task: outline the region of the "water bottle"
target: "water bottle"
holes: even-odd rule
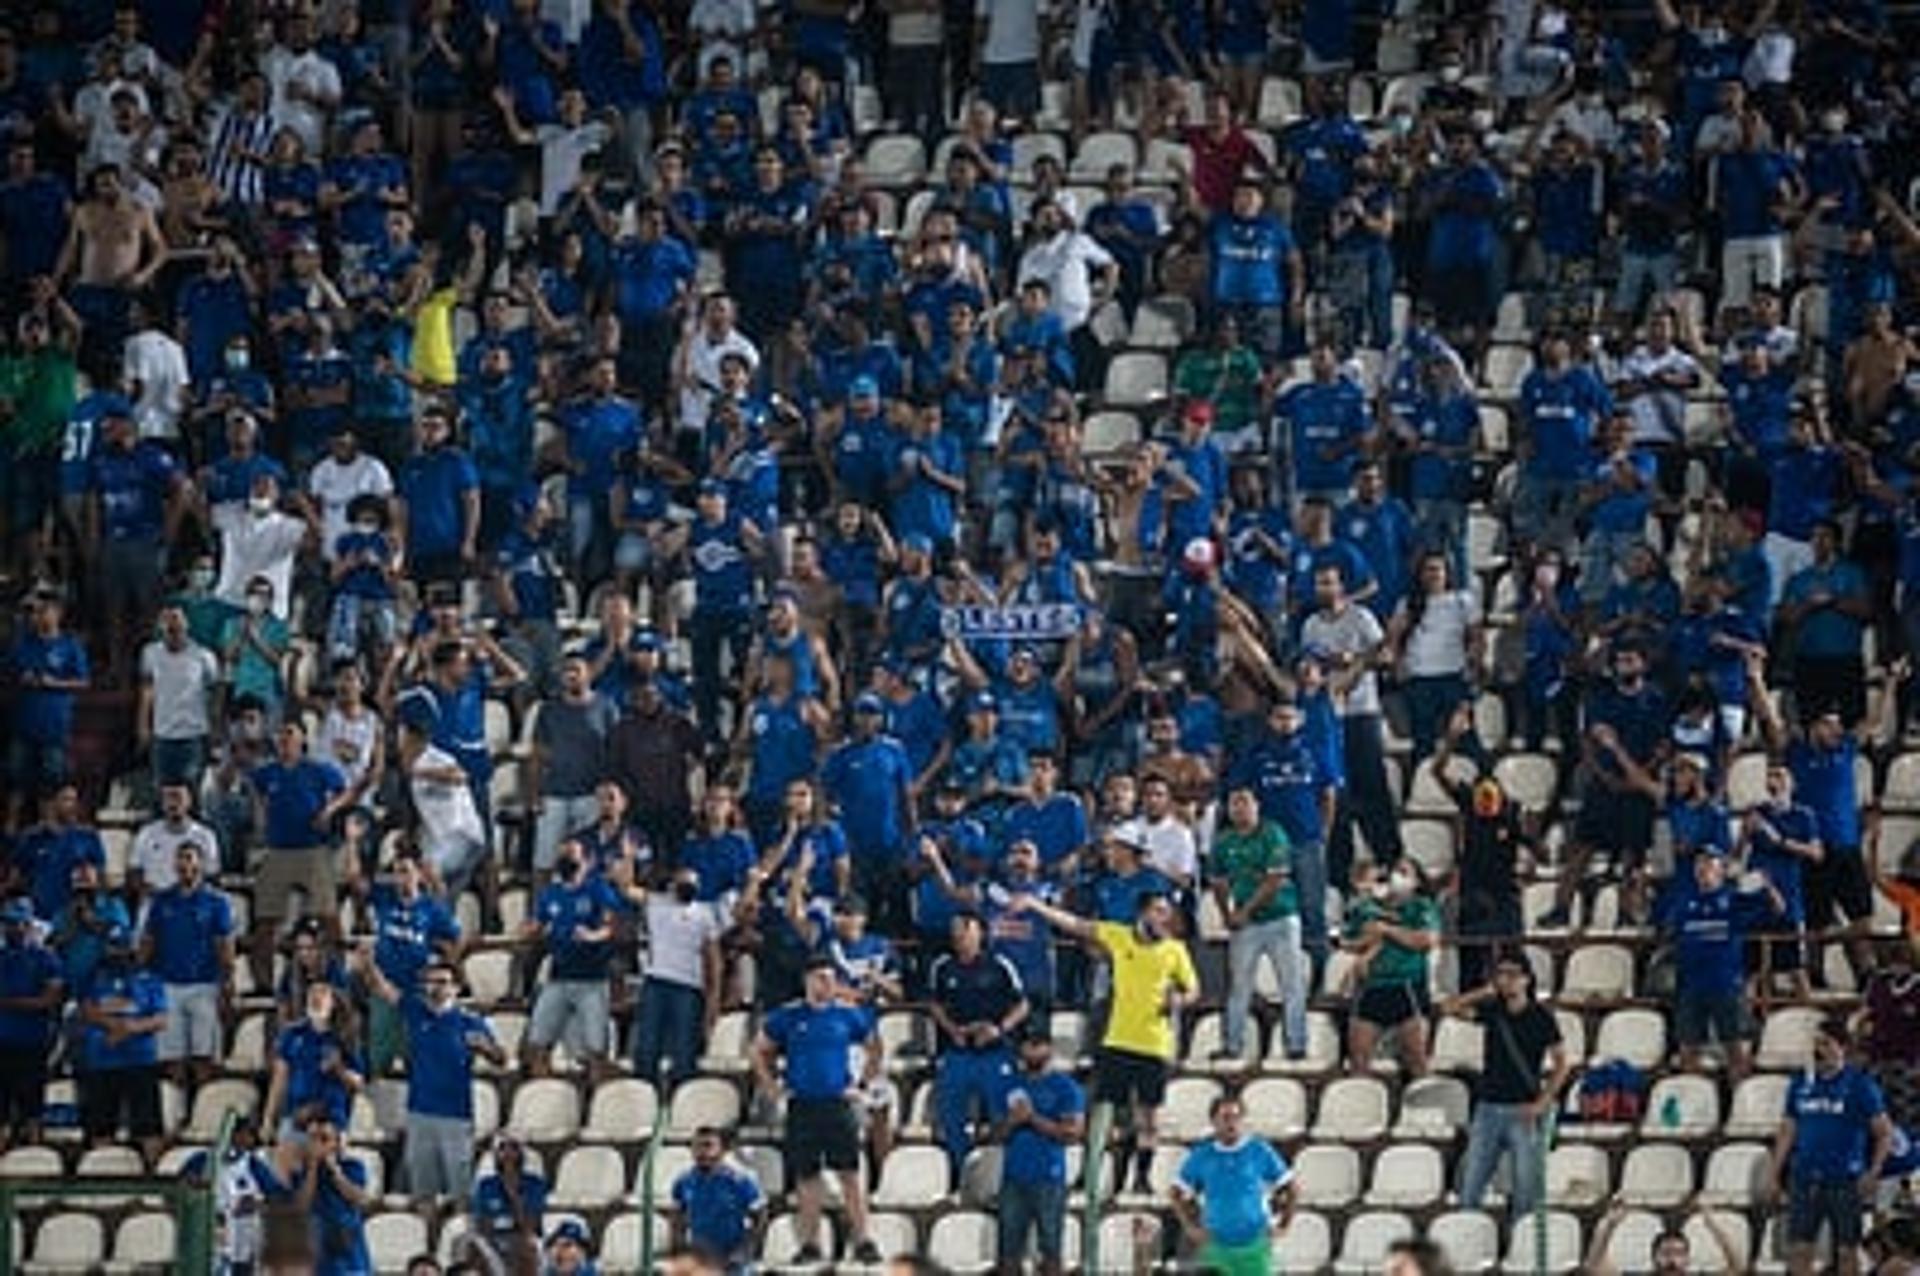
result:
[[[1670,1131],[1675,1130],[1681,1125],[1681,1109],[1676,1095],[1668,1094],[1661,1105],[1659,1116],[1662,1127]]]

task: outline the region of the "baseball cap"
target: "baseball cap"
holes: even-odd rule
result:
[[[550,1245],[562,1240],[569,1240],[585,1248],[591,1246],[591,1237],[584,1222],[576,1218],[568,1218],[559,1223],[548,1235],[546,1244]]]
[[[1185,420],[1200,423],[1211,423],[1215,418],[1215,409],[1211,401],[1204,399],[1193,399],[1186,404],[1183,414]]]
[[[1143,852],[1148,849],[1144,829],[1138,820],[1126,820],[1114,826],[1108,833],[1108,837],[1112,842]]]
[[[877,694],[870,692],[864,692],[857,697],[854,703],[854,712],[858,714],[883,714],[885,710],[884,702]]]
[[[849,892],[837,901],[834,908],[834,913],[849,915],[866,915],[869,909],[863,897],[854,892]]]
[[[977,690],[968,700],[968,712],[997,712],[997,699],[991,691],[983,690]]]
[[[933,547],[931,539],[923,533],[908,533],[901,541],[902,548],[923,554],[931,554]]]
[[[636,631],[630,641],[631,648],[636,651],[651,652],[658,652],[664,649],[663,639],[655,629],[645,628]]]
[[[702,480],[699,485],[698,490],[700,495],[714,494],[725,495],[727,491],[726,482],[717,478],[709,477]]]
[[[848,391],[848,399],[868,399],[878,397],[878,386],[876,381],[872,376],[861,375],[853,378],[849,384]]]
[[[1706,757],[1697,751],[1684,751],[1674,756],[1674,764],[1688,766],[1704,775],[1709,769]]]

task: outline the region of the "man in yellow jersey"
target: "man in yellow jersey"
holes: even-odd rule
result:
[[[1174,914],[1167,896],[1149,892],[1139,898],[1134,925],[1088,919],[1026,895],[1016,896],[1010,905],[1012,912],[1030,911],[1047,920],[1058,932],[1089,943],[1111,964],[1113,991],[1110,1013],[1095,1064],[1094,1101],[1128,1105],[1133,1113],[1133,1136],[1116,1139],[1116,1189],[1125,1189],[1127,1163],[1133,1163],[1133,1191],[1150,1195],[1149,1172],[1155,1145],[1155,1119],[1178,1047],[1177,1016],[1197,995],[1200,984],[1186,944],[1173,935]]]

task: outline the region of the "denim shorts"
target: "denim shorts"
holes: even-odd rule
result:
[[[1004,1258],[1025,1255],[1029,1229],[1035,1232],[1040,1259],[1058,1262],[1062,1258],[1066,1195],[1065,1184],[1004,1182],[998,1197],[999,1254]]]

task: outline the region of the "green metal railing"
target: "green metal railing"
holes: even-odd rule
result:
[[[1083,1269],[1095,1274],[1100,1271],[1101,1218],[1104,1212],[1102,1200],[1102,1169],[1105,1163],[1113,1118],[1113,1106],[1105,1101],[1094,1104],[1088,1126],[1083,1167],[1085,1202],[1083,1207],[1082,1240]]]
[[[0,1180],[0,1276],[15,1276],[25,1257],[13,1251],[20,1200],[24,1198],[65,1197],[102,1197],[161,1198],[174,1210],[176,1218],[176,1252],[167,1270],[199,1276],[212,1272],[216,1243],[215,1186],[228,1149],[237,1114],[230,1110],[223,1118],[217,1138],[208,1153],[208,1172],[205,1177],[117,1176],[73,1178],[28,1178]],[[155,1256],[155,1266],[165,1261],[161,1256]]]
[[[657,1104],[653,1123],[639,1169],[640,1190],[639,1201],[641,1232],[641,1257],[640,1272],[653,1272],[655,1253],[654,1236],[655,1164],[661,1141],[669,1103],[663,1100]]]

